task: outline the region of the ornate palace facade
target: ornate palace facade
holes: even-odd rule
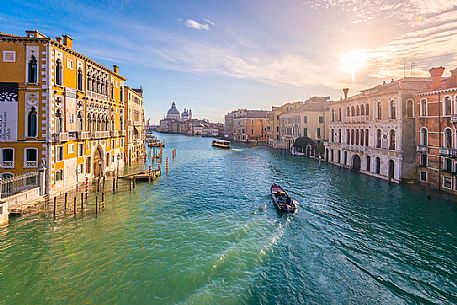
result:
[[[124,77],[120,75],[117,65],[109,69],[74,50],[72,46],[72,38],[67,35],[53,39],[46,36],[37,31],[27,31],[25,36],[20,36],[0,33],[0,133],[1,151],[0,176],[8,177],[30,171],[36,171],[39,167],[46,168],[46,190],[48,194],[75,187],[78,183],[97,176],[113,173],[124,167],[124,139],[125,135],[124,102]]]

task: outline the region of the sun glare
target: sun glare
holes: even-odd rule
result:
[[[351,75],[352,81],[353,79],[354,81],[356,72],[360,71],[361,70],[365,67],[366,61],[366,53],[362,50],[351,50],[347,52],[341,57],[340,68],[341,70],[346,73],[350,73]]]

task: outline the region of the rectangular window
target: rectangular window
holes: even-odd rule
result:
[[[91,173],[91,169],[92,165],[91,161],[91,157],[87,157],[86,162],[86,171],[89,175]]]
[[[84,143],[80,143],[79,145],[78,143],[78,157],[82,157],[84,154]]]
[[[324,117],[323,116],[319,116],[319,122],[321,125],[324,121]]]
[[[451,189],[452,187],[452,179],[449,177],[443,177],[443,186],[444,188]]]
[[[70,154],[74,153],[74,144],[68,144],[68,153]]]
[[[16,52],[14,51],[10,51],[4,50],[3,53],[3,62],[16,62]]]
[[[307,123],[307,116],[304,116],[304,123]]]
[[[303,136],[306,137],[308,136],[307,128],[304,128],[303,131]]]
[[[58,170],[57,172],[56,170],[55,177],[55,182],[62,181],[64,177],[63,176],[63,170]]]
[[[115,146],[115,140],[112,140],[111,145],[112,150]]]
[[[420,174],[420,180],[424,182],[428,181],[427,180],[427,172],[423,171],[421,171]]]
[[[321,129],[319,128],[316,129],[316,134],[317,138],[320,138],[321,136]]]
[[[425,167],[427,167],[427,154],[421,154],[420,165],[420,166]]]
[[[55,149],[55,156],[56,162],[58,161],[62,161],[63,159],[64,151],[63,153],[64,149],[63,151],[63,146],[56,146]]]

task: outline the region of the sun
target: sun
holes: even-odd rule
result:
[[[352,74],[351,75],[352,81],[353,79],[354,81],[356,72],[360,71],[361,70],[365,67],[366,63],[367,55],[363,50],[351,50],[347,52],[341,57],[340,66],[340,68],[343,72],[348,73]]]

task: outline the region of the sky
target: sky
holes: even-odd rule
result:
[[[68,34],[74,38],[73,48],[108,67],[117,64],[130,87],[143,86],[145,117],[156,123],[165,116],[172,102],[176,102],[178,110],[191,109],[195,118],[203,118],[222,123],[224,114],[239,108],[266,109],[292,101],[305,100],[311,96],[330,96],[333,100],[343,97],[342,88],[350,87],[350,95],[369,87],[406,76],[428,76],[428,69],[434,66],[445,66],[447,74],[457,67],[457,0],[276,0],[193,0],[121,0],[117,1],[39,0],[1,0],[0,5],[0,32],[24,35],[25,30],[36,29],[50,37]]]

